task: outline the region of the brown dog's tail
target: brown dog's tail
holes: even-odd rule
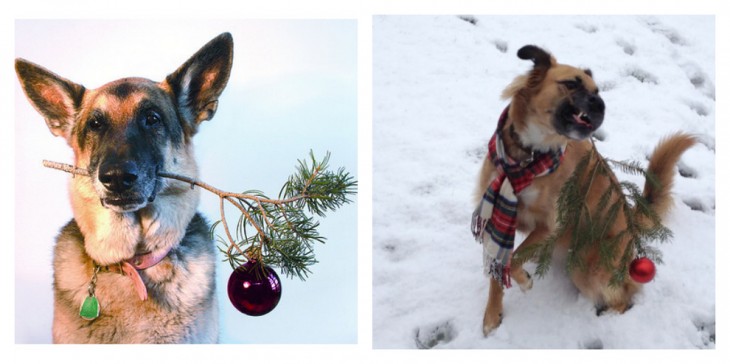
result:
[[[688,149],[698,142],[694,136],[682,133],[677,133],[663,138],[653,151],[649,161],[648,172],[656,178],[657,185],[649,180],[645,181],[644,192],[644,196],[652,206],[655,212],[661,217],[665,216],[667,212],[671,209],[672,203],[671,192],[674,176],[674,168],[682,154]]]

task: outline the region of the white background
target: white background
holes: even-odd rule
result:
[[[704,361],[717,363],[727,351],[722,344],[714,351],[602,351],[567,352],[563,351],[412,351],[372,350],[372,271],[371,267],[372,179],[372,97],[371,92],[372,70],[372,16],[376,14],[649,14],[659,13],[680,14],[716,14],[717,36],[717,65],[727,64],[728,13],[721,2],[709,0],[687,1],[668,0],[659,2],[646,0],[622,1],[555,1],[527,0],[507,2],[422,0],[418,1],[287,0],[253,1],[244,3],[229,1],[142,1],[132,0],[108,5],[90,1],[25,1],[17,3],[3,2],[0,38],[1,81],[0,106],[11,116],[17,79],[13,73],[15,18],[91,18],[156,19],[285,18],[344,18],[358,20],[358,176],[360,184],[358,207],[358,345],[316,346],[264,345],[200,347],[196,346],[171,346],[148,348],[140,353],[140,348],[118,347],[59,347],[15,345],[15,260],[15,243],[15,206],[26,198],[15,194],[15,179],[4,173],[3,204],[1,209],[3,228],[10,233],[0,269],[2,288],[6,295],[3,301],[2,331],[3,355],[16,362],[37,362],[41,360],[102,360],[106,362],[127,362],[131,360],[190,362],[243,360],[247,361],[341,363],[346,362],[483,362],[493,360],[568,362],[634,360],[672,362]],[[716,83],[718,99],[716,114],[718,147],[717,154],[718,166],[727,160],[727,154],[722,147],[726,129],[721,121],[727,119],[726,70],[718,66]],[[15,160],[15,134],[13,130],[1,134],[0,155],[6,170],[11,170]],[[724,290],[717,290],[717,309],[718,331],[724,332],[727,296]],[[727,197],[721,187],[717,192],[717,221],[728,221],[724,207]],[[719,260],[727,259],[728,249],[719,243],[716,252]],[[718,223],[717,241],[722,242],[727,235],[727,229]],[[727,276],[727,265],[718,264],[716,276]],[[726,168],[717,170],[718,181],[727,180]],[[188,56],[187,52],[180,51],[183,58]],[[28,312],[27,318],[37,313]]]
[[[230,78],[214,118],[202,124],[193,140],[200,165],[200,180],[228,191],[261,190],[274,198],[300,159],[306,159],[311,148],[319,158],[331,151],[330,166],[356,173],[356,24],[354,20],[168,21],[40,21],[16,22],[16,55],[41,65],[66,78],[94,89],[118,77],[137,76],[158,80],[171,73],[209,40],[224,31],[231,31],[234,41],[234,61]],[[229,302],[226,289],[231,266],[221,261],[217,269],[217,291],[221,313],[221,343],[356,343],[356,268],[356,204],[351,204],[323,219],[320,232],[329,242],[314,247],[319,264],[312,267],[312,274],[306,282],[281,276],[283,289],[282,298],[274,311],[261,317],[248,317],[238,312]],[[17,343],[49,343],[52,314],[51,269],[52,243],[59,230],[71,216],[65,185],[70,175],[41,167],[41,159],[73,163],[72,153],[62,138],[53,138],[40,115],[33,110],[16,82],[16,196],[21,198],[16,205],[16,308],[16,337]],[[219,219],[219,199],[214,195],[202,191],[200,211],[212,222]],[[232,207],[227,213],[229,224],[235,224],[238,214]]]

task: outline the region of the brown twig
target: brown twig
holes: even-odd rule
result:
[[[221,220],[227,237],[232,244],[227,251],[230,253],[233,246],[240,253],[245,256],[245,254],[239,245],[235,241],[230,231],[225,217],[224,206],[224,201],[228,201],[243,214],[262,237],[266,236],[262,228],[255,221],[243,205],[234,199],[246,200],[250,200],[258,204],[258,208],[261,210],[265,222],[270,225],[265,211],[262,204],[267,203],[275,205],[280,208],[283,205],[290,203],[309,197],[306,190],[314,176],[308,181],[302,194],[286,199],[271,199],[249,194],[234,193],[221,190],[206,183],[190,177],[178,174],[161,171],[158,176],[188,183],[192,186],[197,186],[215,194],[220,197],[220,208]],[[46,167],[59,170],[75,175],[90,176],[89,170],[67,164],[45,160],[42,165]],[[266,239],[262,238],[260,243],[263,244]]]

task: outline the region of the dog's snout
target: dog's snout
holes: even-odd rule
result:
[[[601,97],[597,95],[590,95],[587,100],[591,111],[598,112],[603,112],[605,109],[605,105]]]
[[[103,184],[105,188],[112,192],[119,193],[129,190],[138,179],[138,168],[134,163],[127,162],[123,163],[102,165],[99,171],[99,181]]]

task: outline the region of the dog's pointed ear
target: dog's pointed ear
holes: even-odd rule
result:
[[[171,88],[178,103],[178,107],[186,125],[190,127],[193,135],[197,129],[198,124],[213,117],[217,108],[218,98],[227,84],[232,64],[233,52],[233,41],[230,33],[223,33],[212,40],[205,45],[173,73],[166,77],[166,81]]]
[[[34,108],[43,116],[50,130],[54,135],[68,138],[72,129],[77,111],[80,107],[85,90],[83,86],[65,79],[42,67],[23,59],[19,58],[15,61],[16,72],[24,92]]]
[[[556,64],[556,60],[551,54],[539,47],[532,45],[526,45],[518,50],[517,55],[520,59],[527,60],[532,60],[534,64],[534,68],[549,68]]]

